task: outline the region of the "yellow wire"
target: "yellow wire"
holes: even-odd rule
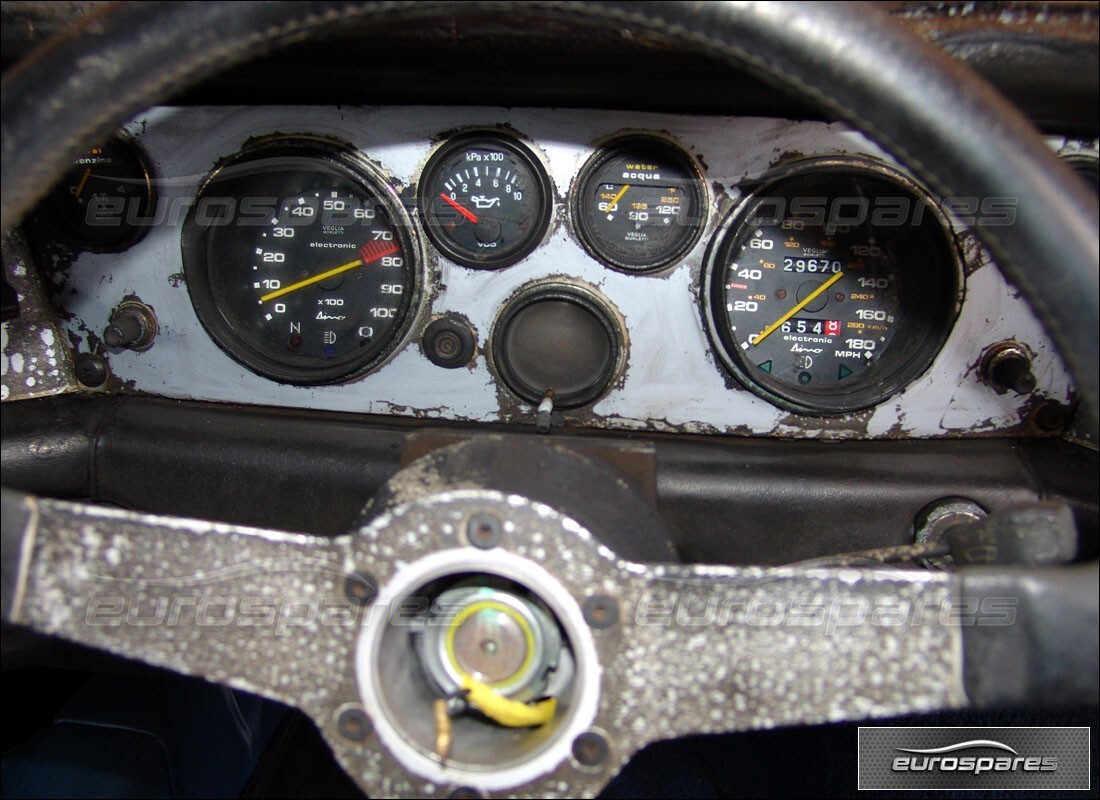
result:
[[[541,725],[551,720],[555,716],[557,700],[553,697],[528,705],[502,696],[487,685],[467,675],[462,678],[462,688],[468,691],[468,701],[474,705],[488,718],[505,727],[532,727]]]

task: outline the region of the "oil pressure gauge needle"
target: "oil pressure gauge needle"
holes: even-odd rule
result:
[[[453,208],[462,216],[470,222],[474,224],[478,223],[479,219],[477,215],[450,197],[445,193],[441,192],[439,196],[442,200]]]
[[[765,328],[751,340],[751,345],[756,346],[777,330],[792,317],[807,306],[841,279],[844,273],[838,272],[783,315],[773,323]]]
[[[260,297],[260,304],[275,299],[377,260],[384,257],[399,252],[398,246],[393,243],[384,244],[380,242],[371,241],[359,248],[360,258],[289,285],[270,292]]]

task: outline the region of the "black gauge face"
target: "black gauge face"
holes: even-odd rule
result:
[[[78,156],[50,197],[56,219],[66,237],[91,250],[108,251],[121,249],[132,244],[141,236],[149,219],[153,201],[150,175],[143,158],[133,143],[127,139],[115,138],[103,145],[94,147]]]
[[[187,221],[184,239],[184,265],[193,303],[205,327],[223,348],[252,371],[282,382],[304,384],[327,383],[354,376],[377,364],[403,331],[417,292],[415,253],[408,226],[388,188],[367,172],[365,166],[340,153],[288,146],[243,153],[218,170],[204,186]]]
[[[721,234],[710,263],[711,319],[724,363],[750,387],[777,403],[813,413],[840,413],[879,403],[925,371],[947,336],[958,299],[958,272],[951,245],[938,213],[901,178],[864,167],[811,168],[765,186],[751,198]]]
[[[534,156],[519,143],[506,137],[489,134],[471,134],[454,139],[433,155],[425,169],[419,187],[419,209],[433,244],[446,256],[457,263],[471,268],[496,269],[516,263],[531,252],[545,234],[549,220],[551,191],[548,177]]]
[[[699,175],[688,158],[664,142],[643,138],[630,138],[599,152],[582,171],[574,198],[574,219],[583,242],[593,255],[612,268],[636,272],[652,271],[668,265],[680,258],[694,245],[705,222],[705,194]]]

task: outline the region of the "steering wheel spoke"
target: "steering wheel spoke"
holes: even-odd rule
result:
[[[616,708],[614,730],[643,732],[648,739],[888,716],[963,706],[960,612],[952,576],[915,570],[819,569],[749,569],[654,566],[631,584],[625,645],[609,671],[609,683],[620,685],[626,702]]]
[[[185,674],[196,675],[307,709],[340,693],[362,606],[346,594],[349,585],[355,590],[357,580],[342,569],[343,549],[338,542],[314,537],[143,514],[85,504],[35,498],[5,489],[3,493],[4,565],[3,620]]]

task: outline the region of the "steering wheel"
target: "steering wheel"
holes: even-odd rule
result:
[[[344,538],[324,539],[107,509],[3,491],[3,620],[284,701],[311,716],[347,772],[371,795],[450,795],[458,789],[531,795],[595,794],[638,749],[655,740],[685,735],[871,717],[974,705],[1097,701],[1097,569],[1093,567],[948,573],[812,568],[747,569],[631,563],[600,544],[601,537],[558,509],[492,486],[454,486],[420,473],[422,490]],[[749,69],[864,131],[944,197],[1019,197],[1016,224],[977,232],[1050,330],[1077,379],[1085,424],[1096,429],[1098,388],[1097,201],[1048,150],[1018,112],[968,70],[913,37],[878,10],[839,4],[244,2],[123,5],[95,17],[5,75],[3,90],[3,229],[11,230],[82,149],[156,101],[239,61],[355,21],[371,32],[474,9],[645,31]],[[553,620],[566,646],[558,664],[557,708],[533,722],[509,725],[535,706],[475,694],[485,687],[464,687],[482,714],[442,719],[407,642],[429,636],[421,609],[411,618],[403,609],[473,575],[531,598],[515,612]],[[991,595],[1018,597],[1018,626],[973,628],[946,609]],[[165,607],[172,626],[125,624],[129,607]]]

